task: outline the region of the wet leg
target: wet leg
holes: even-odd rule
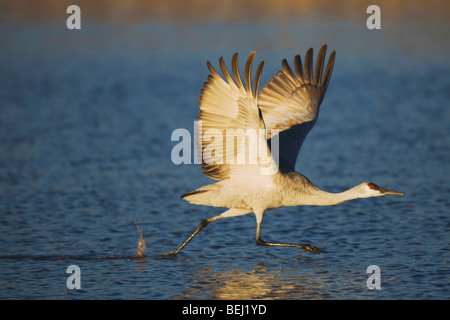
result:
[[[257,245],[264,246],[273,246],[294,247],[301,248],[306,251],[317,254],[320,253],[326,253],[326,251],[311,245],[307,244],[299,244],[285,243],[267,242],[262,240],[261,237],[261,224],[263,213],[259,214],[255,214],[257,222],[256,243]]]
[[[206,219],[202,220],[196,229],[186,240],[180,247],[178,247],[175,251],[164,254],[167,256],[176,256],[192,239],[195,235],[210,223],[214,221],[218,220],[222,218],[237,216],[247,214],[251,212],[245,209],[230,209],[220,215],[216,216]]]

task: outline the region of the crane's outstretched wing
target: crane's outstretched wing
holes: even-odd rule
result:
[[[207,65],[211,73],[208,77],[201,92],[199,105],[200,111],[197,119],[199,120],[196,135],[198,158],[202,160],[202,168],[205,175],[213,179],[220,180],[227,179],[234,176],[242,178],[263,173],[267,174],[271,170],[277,170],[270,153],[265,134],[265,128],[261,113],[256,102],[263,63],[258,64],[252,91],[251,78],[251,69],[255,55],[253,51],[246,61],[244,77],[245,87],[242,82],[239,72],[238,59],[238,53],[234,54],[232,58],[232,72],[236,81],[233,81],[222,57],[218,60],[224,77],[223,79],[208,61]]]
[[[299,55],[295,56],[294,62],[295,70],[295,75],[284,58],[282,62],[282,70],[267,83],[260,93],[258,101],[266,126],[268,139],[273,139],[271,129],[279,129],[279,151],[278,149],[279,159],[278,167],[281,172],[295,171],[295,165],[299,151],[305,138],[314,125],[318,116],[319,108],[325,94],[331,75],[335,59],[335,50],[331,53],[324,72],[323,71],[327,46],[323,45],[318,54],[314,74],[313,73],[313,51],[311,47],[306,53],[304,67]]]

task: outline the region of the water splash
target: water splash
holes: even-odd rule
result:
[[[136,225],[137,229],[140,235],[139,237],[137,249],[135,254],[133,255],[132,256],[133,259],[137,259],[144,258],[144,254],[146,247],[142,232],[137,224]]]
[[[141,259],[145,257],[144,254],[146,247],[142,232],[137,224],[136,225],[137,229],[140,235],[136,252],[132,256],[114,255],[105,255],[99,256],[90,254],[84,255],[85,254],[79,255],[42,255],[38,254],[24,255],[17,254],[9,255],[0,255],[0,260],[4,259],[23,260],[29,260],[27,259],[36,260],[47,260],[51,261],[68,260],[104,260],[127,259],[128,263],[133,259]]]

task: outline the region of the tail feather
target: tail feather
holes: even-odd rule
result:
[[[184,200],[188,200],[188,197],[201,193],[204,193],[208,191],[209,190],[194,190],[196,191],[189,192],[182,195],[181,198],[186,199]]]
[[[194,191],[186,193],[181,196],[183,199],[188,201],[193,204],[206,205],[211,205],[210,199],[209,198],[211,197],[206,196],[206,193],[211,190],[199,189]]]

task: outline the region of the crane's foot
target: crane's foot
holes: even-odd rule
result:
[[[300,247],[305,251],[317,254],[322,253],[328,253],[324,250],[311,245],[305,244],[300,245]]]
[[[324,253],[328,253],[324,250],[308,244],[300,244],[282,243],[278,243],[266,242],[261,239],[257,239],[255,244],[262,246],[276,246],[295,247],[301,248],[304,250],[315,254]]]
[[[174,252],[176,251],[172,252],[169,252],[164,254],[164,256],[170,257],[171,256],[176,256],[178,252]]]

